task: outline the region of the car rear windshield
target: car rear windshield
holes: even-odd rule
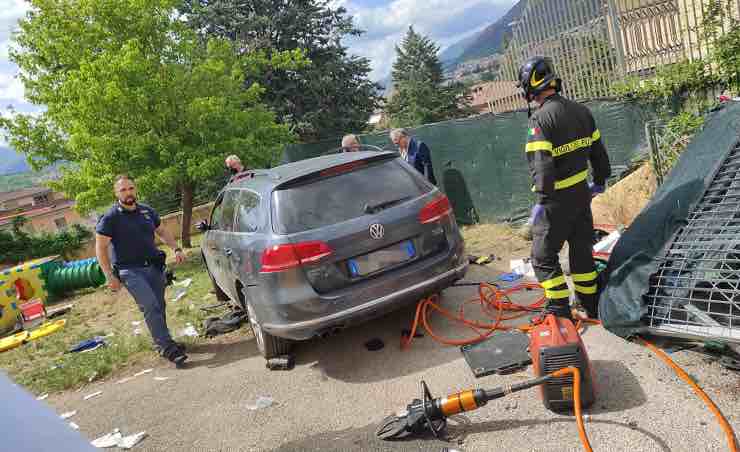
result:
[[[432,190],[420,177],[403,167],[398,159],[373,164],[345,173],[315,180],[289,188],[276,190],[273,194],[273,215],[276,233],[291,234],[342,222],[395,205],[394,201],[403,202],[420,196]]]

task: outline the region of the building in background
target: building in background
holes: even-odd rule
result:
[[[14,219],[18,217],[25,217],[27,221],[24,230],[30,233],[46,232],[50,233],[63,231],[73,224],[82,224],[90,226],[90,220],[84,219],[74,210],[75,202],[66,198],[61,194],[53,191],[46,187],[38,186],[15,191],[0,193],[0,229],[9,229],[12,225]]]

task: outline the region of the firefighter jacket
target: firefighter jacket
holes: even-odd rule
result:
[[[532,189],[536,194],[538,204],[544,204],[550,201],[566,201],[572,199],[569,194],[575,191],[586,194],[589,161],[593,171],[593,182],[598,185],[604,185],[611,174],[609,159],[592,115],[587,107],[555,94],[546,99],[537,111],[533,113],[529,121],[528,137],[526,147],[526,154],[533,183]]]

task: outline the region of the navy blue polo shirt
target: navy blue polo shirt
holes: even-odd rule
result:
[[[134,265],[157,256],[158,252],[154,239],[154,231],[162,224],[159,216],[151,207],[138,203],[136,209],[132,210],[123,209],[117,202],[110,210],[99,219],[96,228],[97,233],[111,238],[113,249],[112,264]]]

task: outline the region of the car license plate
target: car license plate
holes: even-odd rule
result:
[[[353,258],[347,261],[350,275],[354,277],[367,275],[387,267],[401,263],[411,259],[415,256],[415,248],[412,241],[407,240],[377,251]]]

